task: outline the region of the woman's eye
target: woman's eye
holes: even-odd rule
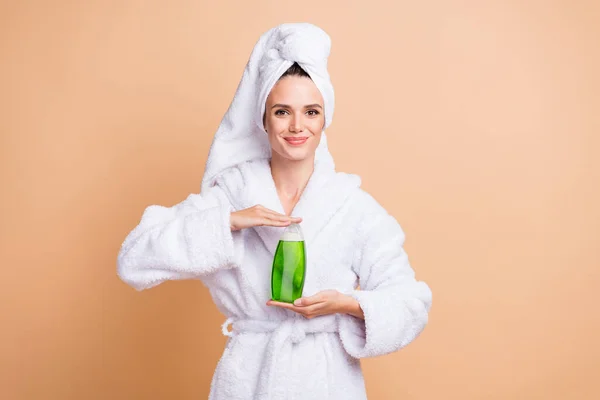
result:
[[[286,110],[281,109],[275,111],[274,114],[278,116],[284,115],[288,113]],[[311,116],[315,116],[319,114],[319,111],[315,110],[308,110],[307,113]]]

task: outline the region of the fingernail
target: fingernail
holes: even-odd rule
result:
[[[293,304],[297,306],[301,305],[302,301],[301,303],[301,299],[296,299]]]

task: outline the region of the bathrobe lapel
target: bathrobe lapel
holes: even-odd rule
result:
[[[346,200],[360,185],[360,178],[356,175],[335,172],[332,168],[321,167],[317,164],[311,177],[298,202],[292,212],[292,216],[302,217],[301,227],[304,235],[307,252],[314,255],[318,253],[320,231],[344,204]],[[230,201],[236,210],[246,209],[258,204],[283,214],[284,210],[280,200],[272,177],[268,160],[263,159],[245,163],[223,175],[217,182],[227,193]],[[270,254],[274,255],[279,240],[285,228],[277,227],[261,226],[252,228],[257,232]]]

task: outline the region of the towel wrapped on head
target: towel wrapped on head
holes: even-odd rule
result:
[[[327,68],[327,62],[331,46],[331,39],[325,31],[310,23],[286,23],[273,28],[261,35],[254,47],[232,101],[222,120],[211,144],[202,182],[202,191],[213,185],[217,177],[227,169],[247,161],[258,159],[267,159],[271,157],[271,150],[263,123],[266,100],[271,90],[280,77],[296,62],[307,72],[321,93],[324,99],[325,129],[332,123],[334,108],[334,92]],[[315,155],[315,167],[334,169],[334,162],[328,150],[326,136],[324,131]]]

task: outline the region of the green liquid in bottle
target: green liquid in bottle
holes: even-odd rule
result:
[[[298,226],[293,224],[286,231],[279,242],[275,252],[272,270],[271,283],[272,299],[278,301],[291,303],[302,296],[305,278],[306,257],[304,240]]]

